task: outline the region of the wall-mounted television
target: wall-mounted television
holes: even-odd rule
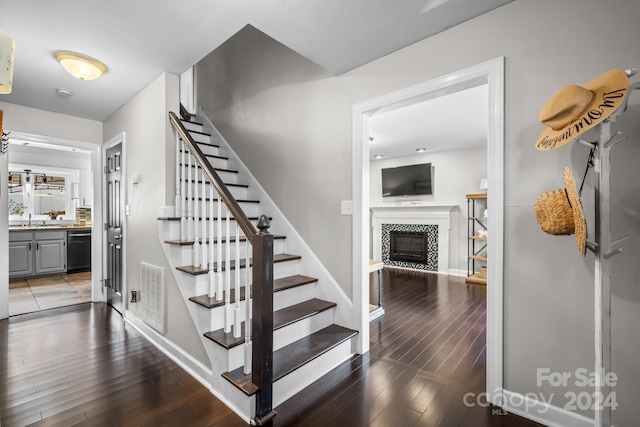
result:
[[[382,197],[399,196],[426,195],[432,195],[432,167],[431,163],[425,163],[389,168],[384,168],[381,170],[382,180]]]

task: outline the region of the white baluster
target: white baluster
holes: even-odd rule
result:
[[[225,242],[225,269],[224,273],[225,283],[225,327],[224,331],[227,333],[231,331],[231,303],[230,299],[231,279],[231,269],[230,236],[230,226],[229,209],[225,208],[226,214],[225,221],[226,225]]]
[[[209,213],[209,254],[209,298],[216,298],[216,286],[214,265],[215,249],[214,224],[214,186],[210,182]]]
[[[246,256],[245,254],[246,263],[245,274],[246,272],[245,283],[245,332],[244,355],[244,375],[251,373],[252,348],[251,337],[251,321],[252,315],[251,292],[252,269],[250,260],[251,252],[251,246],[247,238],[246,245]]]
[[[181,144],[182,140],[178,134],[176,134],[176,141],[175,174],[176,195],[175,198],[175,216],[180,218],[181,214],[181,173],[180,152]]]
[[[193,230],[194,235],[193,240],[194,240],[193,249],[193,267],[200,267],[200,262],[201,242],[199,238],[199,232],[198,221],[194,219],[195,224]],[[199,215],[199,209],[198,211],[199,203],[199,182],[200,168],[198,163],[196,162],[195,174],[194,191],[193,209],[194,215]]]
[[[206,207],[207,207],[206,200],[206,178],[207,176],[204,169],[202,169],[202,173],[201,192],[202,196],[201,209],[201,224],[202,228],[201,233],[201,254],[202,258],[201,265],[203,269],[208,269],[208,249],[207,230]]]
[[[218,288],[217,290],[218,300],[224,300],[224,286],[222,269],[223,255],[223,246],[222,223],[223,222],[222,215],[222,200],[218,194],[217,213],[217,225],[218,223],[217,231],[218,229],[217,236],[217,265],[216,280]]]
[[[181,218],[180,223],[180,240],[186,240],[187,234],[187,229],[186,208],[186,196],[185,191],[186,179],[185,152],[186,148],[183,140],[181,140],[181,151],[180,155],[181,171],[181,203],[180,214]]]
[[[187,187],[188,191],[187,198],[187,217],[186,236],[186,240],[193,240],[194,219],[193,218],[193,207],[192,190],[193,186],[192,179],[192,156],[190,150],[187,154],[188,160],[188,168]]]
[[[239,232],[240,228],[236,221],[235,234],[235,296],[234,319],[234,338],[239,338],[241,335],[241,321],[240,298],[240,291],[241,287],[240,276],[240,243]]]

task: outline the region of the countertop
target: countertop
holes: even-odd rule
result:
[[[9,231],[33,231],[62,230],[91,230],[91,226],[80,226],[72,224],[49,224],[45,225],[37,225],[25,226],[17,225],[9,226]]]

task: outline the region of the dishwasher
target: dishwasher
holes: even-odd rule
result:
[[[67,230],[67,272],[78,271],[91,271],[91,230]]]

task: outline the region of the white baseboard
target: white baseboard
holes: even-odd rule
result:
[[[172,342],[168,340],[153,329],[136,316],[129,311],[125,311],[125,321],[135,329],[168,357],[189,373],[193,377],[204,386],[211,390],[212,386],[210,379],[212,374],[210,369],[177,346]]]
[[[449,275],[456,276],[462,276],[466,277],[467,275],[467,271],[465,270],[453,269],[449,269],[448,272]]]
[[[505,411],[510,412],[549,427],[592,427],[594,424],[594,420],[567,410],[536,400],[524,395],[506,390],[502,390],[502,405],[500,405]]]

